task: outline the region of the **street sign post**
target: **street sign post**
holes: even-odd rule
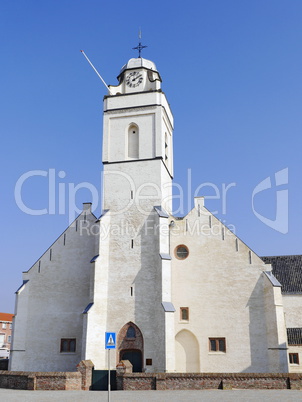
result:
[[[109,350],[108,351],[108,402],[110,402],[110,393],[111,389],[110,378],[110,350],[112,349],[116,349],[116,333],[114,332],[105,332],[105,349]]]

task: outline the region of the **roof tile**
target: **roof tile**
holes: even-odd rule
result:
[[[283,294],[293,294],[302,293],[302,255],[291,255],[287,256],[279,256],[261,257],[264,262],[272,265],[272,273],[282,285],[281,289]]]

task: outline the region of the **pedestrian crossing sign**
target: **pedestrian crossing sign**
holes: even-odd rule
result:
[[[105,349],[115,349],[116,347],[116,333],[114,332],[105,332]]]

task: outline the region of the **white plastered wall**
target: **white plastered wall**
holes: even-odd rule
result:
[[[181,331],[188,331],[182,339],[193,337],[197,340],[185,351],[187,358],[194,352],[190,349],[195,346],[195,353],[199,354],[199,368],[196,366],[194,371],[209,372],[267,372],[270,368],[268,361],[268,343],[266,315],[266,302],[264,292],[266,278],[263,272],[270,270],[270,266],[266,266],[261,259],[202,206],[202,199],[195,200],[195,208],[186,216],[182,220],[174,219],[174,227],[171,232],[172,278],[172,300],[176,309],[175,318],[175,332],[176,340],[180,338]],[[209,347],[209,338],[226,338],[226,352],[210,352]],[[176,247],[182,244],[186,245],[189,250],[189,256],[184,260],[177,259],[175,255]],[[189,321],[180,321],[180,307],[189,307]],[[176,355],[176,366],[185,367],[185,361],[177,361]],[[270,302],[275,312],[274,299],[275,295],[271,295]],[[185,348],[185,343],[181,346],[177,340],[176,346]]]
[[[40,371],[74,371],[82,356],[82,339],[83,311],[89,302],[90,260],[95,255],[96,247],[96,238],[87,229],[87,225],[93,225],[96,219],[90,210],[90,204],[84,204],[85,209],[72,225],[65,231],[23,277],[28,281],[18,296],[15,323],[15,332],[13,336],[14,349],[21,348],[20,352],[13,352],[11,370]],[[60,342],[62,338],[76,338],[76,353],[60,353]]]

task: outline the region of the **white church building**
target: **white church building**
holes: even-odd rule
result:
[[[130,360],[134,371],[163,372],[290,372],[286,322],[280,283],[273,274],[271,265],[267,264],[205,208],[203,197],[195,198],[194,208],[182,218],[172,216],[173,142],[173,116],[166,97],[161,88],[161,77],[153,62],[140,57],[129,60],[118,75],[119,85],[109,87],[110,91],[104,98],[103,135],[103,213],[99,219],[92,213],[90,203],[84,204],[82,213],[23,276],[23,285],[17,290],[10,370],[39,371],[74,371],[79,361],[91,359],[97,369],[107,369],[107,358],[104,341],[106,331],[117,332],[117,348],[111,355],[112,369],[121,360]],[[302,329],[302,319],[295,327]]]

